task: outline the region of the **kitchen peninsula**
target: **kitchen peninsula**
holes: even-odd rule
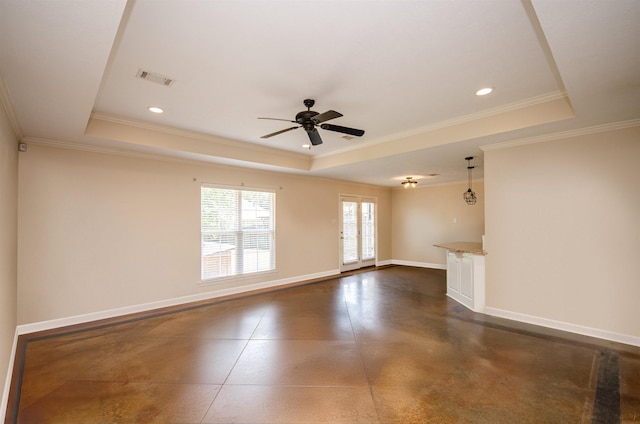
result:
[[[485,302],[485,256],[487,252],[483,250],[483,245],[479,242],[452,242],[436,244],[434,246],[447,249],[447,296],[453,299],[476,312],[484,312]]]

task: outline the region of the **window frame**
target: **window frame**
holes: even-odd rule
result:
[[[277,198],[276,189],[239,186],[232,186],[210,183],[201,183],[200,194],[200,284],[205,285],[234,280],[245,279],[276,272],[276,212]],[[268,262],[268,269],[258,269],[254,271],[247,271],[238,268],[238,262],[243,262],[245,255],[240,253],[232,254],[241,259],[236,262],[231,273],[212,277],[205,276],[205,234],[209,236],[232,235],[235,240],[235,246],[241,245],[241,252],[244,252],[243,246],[248,237],[267,234],[271,236],[268,241],[270,258]],[[239,196],[239,200],[235,204],[235,213],[234,217],[235,225],[234,230],[211,230],[205,231],[204,226],[205,203],[204,198],[205,189],[232,191],[234,195]],[[270,217],[270,228],[249,230],[242,227],[243,193],[271,193]],[[260,268],[258,260],[255,267]]]

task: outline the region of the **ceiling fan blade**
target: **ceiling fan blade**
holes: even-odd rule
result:
[[[264,139],[277,135],[281,134],[285,132],[299,128],[299,126],[294,126],[296,127],[293,127],[282,130],[269,134],[263,136],[260,138]]]
[[[272,120],[276,120],[280,121],[291,122],[296,123],[296,121],[294,121],[286,119],[273,118],[263,117],[259,117],[256,119]]]
[[[329,110],[329,111],[316,115],[311,118],[314,123],[317,124],[333,119],[344,116],[340,113],[332,110]]]
[[[312,145],[315,146],[323,143],[319,133],[318,133],[317,129],[313,128],[313,130],[307,132],[308,135]]]
[[[366,132],[363,130],[346,127],[329,124],[322,124],[321,127],[323,129],[338,132],[347,134],[360,137],[361,136]]]

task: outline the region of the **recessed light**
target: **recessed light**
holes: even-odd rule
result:
[[[309,144],[304,144],[303,143],[302,148],[309,150],[311,149],[311,145]]]
[[[475,94],[478,96],[482,96],[490,94],[493,90],[493,88],[489,87],[485,87],[487,88],[483,88],[476,91]]]
[[[147,108],[149,109],[148,110],[153,113],[160,114],[164,112],[163,108],[152,106]]]

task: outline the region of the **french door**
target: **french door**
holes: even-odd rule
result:
[[[375,220],[376,208],[375,199],[354,197],[350,196],[340,196],[341,217],[340,228],[340,271],[342,272],[356,269],[368,266],[375,265],[376,255],[376,224]]]

